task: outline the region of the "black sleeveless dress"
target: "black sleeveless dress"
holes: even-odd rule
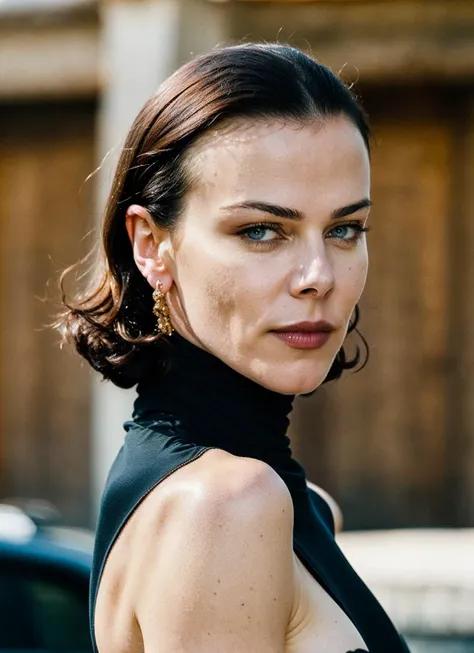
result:
[[[179,468],[198,458],[210,448],[223,449],[234,455],[257,458],[271,466],[286,483],[294,503],[294,551],[308,570],[353,622],[372,653],[407,653],[408,649],[380,605],[349,564],[335,542],[332,514],[326,502],[316,493],[307,489],[304,469],[292,456],[289,439],[286,434],[293,397],[272,392],[244,377],[213,356],[174,334],[168,347],[169,361],[167,373],[159,380],[149,379],[139,384],[132,421],[125,423],[126,439],[111,469],[103,495],[97,528],[90,591],[90,618],[93,647],[97,653],[94,631],[94,614],[98,587],[107,556],[119,533],[137,506],[155,486]]]

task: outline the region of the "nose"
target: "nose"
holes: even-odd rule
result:
[[[300,258],[292,275],[290,293],[295,297],[299,297],[302,295],[308,295],[320,298],[327,296],[334,287],[335,277],[333,268],[324,247],[316,251],[308,252],[303,263]]]

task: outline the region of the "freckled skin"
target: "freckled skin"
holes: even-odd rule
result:
[[[314,122],[303,126],[290,123],[250,123],[223,130],[223,135],[208,134],[202,143],[195,145],[189,157],[195,183],[187,198],[178,231],[174,239],[170,263],[173,282],[167,297],[174,326],[183,336],[214,354],[242,374],[277,392],[292,394],[311,392],[323,381],[344,340],[351,315],[365,285],[368,263],[365,235],[349,246],[328,235],[329,229],[355,219],[364,225],[369,209],[363,209],[348,218],[330,221],[331,212],[370,196],[369,158],[358,129],[342,116],[322,124]],[[327,320],[338,328],[320,350],[299,350],[288,347],[271,333],[272,329],[306,320]],[[222,207],[248,200],[257,200],[294,208],[305,214],[304,220],[295,224],[254,210],[227,214]],[[240,229],[259,222],[280,223],[285,237],[276,247],[266,244],[261,247],[237,235]]]

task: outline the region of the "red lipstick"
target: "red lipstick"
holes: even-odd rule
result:
[[[335,329],[334,325],[322,320],[315,322],[305,321],[282,327],[272,331],[275,336],[282,340],[288,345],[293,348],[300,349],[318,349],[324,346],[329,339],[330,335]]]

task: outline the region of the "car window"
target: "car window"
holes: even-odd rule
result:
[[[59,574],[56,569],[51,572],[41,568],[15,564],[8,568],[0,567],[0,619],[2,623],[0,630],[0,653],[7,651],[42,651],[68,653],[90,653],[91,647],[89,634],[87,586],[84,582],[80,583],[72,574]]]

